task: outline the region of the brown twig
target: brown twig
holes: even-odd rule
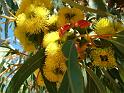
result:
[[[0,15],[0,18],[5,18],[11,21],[16,21],[16,17],[11,17],[4,15]]]

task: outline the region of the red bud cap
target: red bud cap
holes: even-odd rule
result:
[[[78,21],[73,25],[76,27],[84,28],[90,26],[91,23],[88,21],[84,20],[80,20]]]
[[[60,28],[59,35],[60,37],[64,35],[66,31],[70,29],[71,27],[71,25],[69,24],[67,24],[61,27]]]

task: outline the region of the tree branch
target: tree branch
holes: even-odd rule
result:
[[[62,0],[62,2],[67,3],[72,6],[76,7],[84,11],[85,12],[89,12],[96,13],[102,15],[103,15],[107,16],[105,15],[110,16],[114,18],[115,18],[115,16],[111,14],[104,11],[93,9],[85,6],[79,5],[79,4],[74,2],[71,0]]]

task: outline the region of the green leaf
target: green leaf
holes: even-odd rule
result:
[[[86,70],[90,77],[92,78],[98,89],[99,93],[107,93],[104,86],[100,80],[97,76],[90,68],[86,67]]]
[[[1,93],[3,93],[4,89],[6,85],[4,84],[2,84],[1,88],[0,86]]]
[[[26,93],[27,87],[26,85],[25,87],[25,83],[23,87],[22,93]]]
[[[18,7],[17,3],[14,3],[13,0],[6,0],[6,1],[9,6],[9,8],[10,6],[13,11],[17,11]]]
[[[80,66],[79,65],[77,61],[78,56],[76,48],[74,42],[72,40],[68,40],[67,43],[66,41],[62,48],[64,54],[67,59],[67,63],[66,61],[67,65],[67,72],[69,80],[69,82],[72,93],[84,93],[84,81]]]
[[[9,84],[7,88],[6,93],[18,93],[18,91],[23,83],[34,71],[40,67],[44,60],[44,49],[42,49],[39,51],[33,56],[27,59],[17,72],[15,74]]]
[[[77,62],[77,57],[78,55],[76,49],[75,45],[74,47],[74,42],[71,40],[67,40],[69,41],[65,42],[62,48],[62,50],[66,58],[68,58],[72,56],[74,56],[74,58]],[[73,53],[73,54],[72,55],[72,53]]]
[[[124,84],[124,67],[122,65],[118,65],[118,68],[120,76]]]
[[[121,89],[121,86],[115,81],[114,77],[111,76],[109,72],[108,74],[108,70],[102,69],[102,73],[103,71],[105,78],[104,76],[103,84],[104,82],[105,86],[109,86],[107,87],[112,91],[114,91],[114,93],[120,93]],[[105,82],[105,80],[106,80],[106,81]]]
[[[98,89],[93,80],[90,76],[91,75],[87,75],[87,82],[88,80],[86,88],[86,93],[99,93]]]
[[[64,76],[63,80],[59,89],[58,93],[71,93],[69,82],[67,71]]]
[[[120,41],[114,40],[110,40],[115,47],[124,55],[124,50],[123,52],[124,46],[124,44],[119,42]]]
[[[82,70],[82,74],[84,78],[84,84],[86,88],[87,85],[87,81],[88,83],[87,76],[86,69],[84,68],[82,68],[81,72]]]

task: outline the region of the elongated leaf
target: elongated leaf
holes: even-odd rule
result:
[[[69,82],[71,89],[72,93],[84,93],[84,81],[82,73],[79,65],[77,61],[77,57],[78,57],[77,51],[74,43],[72,40],[67,41],[65,44],[64,44],[62,49],[64,54],[67,59],[67,72],[69,80]]]
[[[7,88],[6,93],[18,93],[18,91],[25,80],[38,68],[39,68],[44,60],[44,49],[41,49],[40,51],[36,53],[37,54],[27,59],[24,63],[16,73],[13,77],[9,84]]]
[[[87,80],[88,80],[86,88],[86,93],[99,93],[98,89],[93,80],[90,76],[91,75],[87,75]]]
[[[104,76],[110,80],[111,82],[111,84],[112,82],[114,86],[118,88],[120,87],[111,76],[107,71],[103,69],[102,71],[104,72]]]
[[[90,68],[86,68],[86,70],[91,78],[92,78],[98,89],[99,93],[107,93],[104,86],[97,76],[96,76],[94,72],[93,74],[93,72]]]
[[[114,79],[114,77],[113,77],[109,74],[107,70],[103,69],[102,70],[104,74],[104,76],[105,76],[103,81],[105,85],[107,85],[110,90],[113,91],[115,92],[113,93],[121,93],[120,90],[121,92],[121,87]],[[105,80],[106,80],[106,81],[105,82]]]
[[[87,76],[86,69],[84,68],[82,68],[81,72],[82,70],[82,74],[84,78],[84,84],[86,88],[87,85],[87,81],[88,83]]]
[[[13,0],[6,0],[7,3],[9,7],[12,7],[10,8],[14,11],[17,11],[18,8],[17,3],[14,3]]]
[[[118,68],[120,76],[124,84],[124,67],[120,65],[117,66],[120,68]]]
[[[124,50],[123,52],[124,46],[124,44],[119,42],[120,41],[112,40],[111,39],[112,44],[124,55]]]
[[[26,88],[25,83],[23,87],[22,93],[26,93],[27,87]]]
[[[69,82],[67,71],[64,76],[63,80],[59,89],[58,93],[71,93]]]

